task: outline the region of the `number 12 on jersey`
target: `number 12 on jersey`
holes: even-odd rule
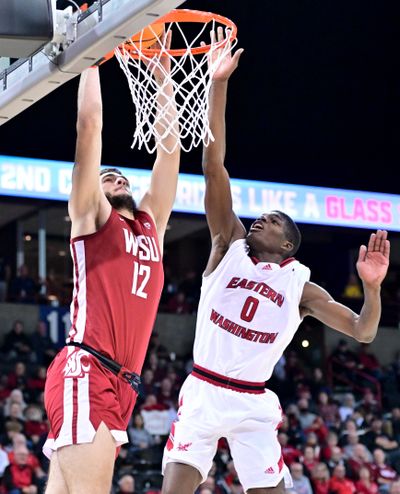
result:
[[[140,264],[136,261],[134,261],[133,277],[132,288],[131,293],[139,297],[146,299],[148,294],[144,291],[149,280],[151,271],[151,267],[147,265]]]

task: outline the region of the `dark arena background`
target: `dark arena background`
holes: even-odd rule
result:
[[[311,268],[311,280],[326,288],[334,298],[359,312],[363,303],[362,287],[355,267],[359,248],[377,228],[387,229],[392,248],[390,269],[382,287],[382,316],[377,338],[369,345],[361,344],[306,317],[266,385],[278,394],[285,415],[278,435],[285,463],[290,467],[295,482],[291,494],[365,493],[400,494],[400,154],[400,3],[394,0],[345,2],[294,0],[270,2],[186,0],[179,8],[211,11],[231,18],[238,27],[238,46],[245,49],[238,68],[230,80],[226,119],[227,141],[226,166],[232,178],[251,181],[246,188],[263,181],[265,190],[251,199],[258,206],[283,210],[301,185],[311,195],[325,194],[331,221],[324,221],[315,212],[312,223],[304,217],[297,220],[304,240],[296,258]],[[40,451],[49,429],[42,398],[47,367],[65,339],[72,293],[72,264],[69,252],[70,223],[65,200],[25,193],[35,188],[34,177],[22,179],[20,168],[7,169],[10,157],[34,159],[37,166],[56,166],[56,162],[73,162],[75,147],[76,99],[79,77],[75,77],[0,127],[0,493],[44,493],[49,463]],[[161,493],[161,454],[177,412],[179,388],[192,367],[192,348],[200,286],[210,247],[209,233],[204,215],[195,212],[196,190],[188,188],[180,193],[193,207],[190,212],[173,211],[166,236],[164,260],[165,282],[159,311],[142,375],[141,392],[128,429],[130,443],[122,447],[115,464],[113,493]],[[155,156],[130,147],[135,126],[134,110],[127,82],[114,58],[100,67],[104,115],[102,164],[149,171]],[[226,441],[221,438],[212,471],[195,494],[243,494]],[[181,156],[181,173],[201,176],[201,147]],[[16,460],[30,478],[30,490],[23,490],[9,471]],[[57,9],[74,8],[84,2],[57,0]],[[24,444],[30,452],[26,458],[15,459],[14,450]],[[17,184],[11,195],[6,192],[9,183]],[[242,219],[247,228],[253,220],[247,215]],[[337,466],[345,466],[342,478]]]

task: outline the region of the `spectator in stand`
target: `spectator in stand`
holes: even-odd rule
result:
[[[293,490],[298,494],[313,494],[313,493],[310,481],[303,473],[303,465],[298,462],[294,462],[290,467],[291,474],[293,483]]]
[[[157,402],[164,405],[169,408],[175,408],[176,400],[177,402],[177,397],[176,393],[174,393],[171,380],[166,376],[161,382],[159,393],[157,395]]]
[[[31,401],[37,401],[38,397],[44,390],[47,371],[46,367],[40,365],[36,370],[31,377],[27,380],[27,388]]]
[[[21,412],[20,416],[22,419],[22,414],[25,409],[27,405],[24,399],[23,392],[19,389],[13,389],[8,397],[5,401],[4,406],[4,416],[6,417],[10,415],[12,406],[14,404],[18,404],[21,408]]]
[[[378,359],[375,354],[370,351],[370,345],[366,343],[361,343],[358,350],[358,358],[361,369],[372,376],[379,380],[381,380],[383,376],[382,367]]]
[[[46,322],[41,320],[42,321],[38,321],[35,332],[31,336],[31,346],[33,351],[35,355],[36,363],[48,367],[53,359],[57,352],[57,347],[50,337],[48,333],[48,328]]]
[[[373,452],[373,462],[371,466],[371,470],[375,481],[379,487],[379,491],[385,493],[389,491],[390,484],[398,479],[398,474],[391,466],[386,463],[386,456],[383,450],[377,447]]]
[[[317,415],[311,412],[309,406],[309,401],[305,398],[303,398],[298,400],[297,404],[299,412],[298,417],[301,427],[304,430],[308,429],[313,423],[317,416]]]
[[[289,443],[289,439],[288,435],[284,432],[280,431],[278,434],[278,440],[281,446],[282,451],[282,455],[285,463],[288,467],[294,462],[298,462],[300,457],[302,456],[302,452],[298,449]]]
[[[327,380],[322,371],[319,367],[313,369],[311,378],[309,382],[310,389],[313,396],[318,396],[320,392],[324,392],[328,394],[329,397],[332,393],[332,391],[328,385]]]
[[[348,444],[348,439],[350,435],[354,436],[354,435],[362,437],[361,436],[366,432],[362,430],[359,430],[356,423],[354,419],[349,417],[344,423],[344,426],[341,431],[339,440],[339,444],[342,448]]]
[[[18,422],[14,422],[10,421],[10,422],[2,424],[4,431],[0,438],[0,443],[5,451],[8,452],[12,450],[13,444],[13,439],[15,435],[23,431],[23,426]]]
[[[16,362],[14,366],[14,371],[10,372],[7,377],[7,385],[10,390],[17,389],[21,390],[22,394],[26,392],[28,376],[27,377],[26,366],[24,362]]]
[[[3,346],[1,351],[5,354],[8,361],[13,361],[17,360],[26,362],[30,362],[32,354],[31,349],[29,336],[24,332],[24,325],[21,320],[14,321],[12,329],[5,335]]]
[[[299,459],[302,464],[304,468],[304,472],[309,478],[311,475],[311,473],[313,469],[319,462],[319,456],[316,451],[314,447],[310,446],[305,446],[303,452],[303,456]]]
[[[399,461],[400,455],[400,450],[398,442],[393,439],[393,437],[383,430],[383,420],[379,417],[375,417],[372,421],[370,430],[363,436],[363,442],[371,452],[372,451],[377,448],[381,448],[387,456],[391,464],[395,462]]]
[[[25,424],[23,414],[22,407],[20,403],[12,403],[10,407],[9,412],[4,418],[4,423],[7,427],[7,424],[11,424],[12,423],[21,425],[23,430]]]
[[[235,468],[234,462],[231,459],[226,465],[226,470],[227,470],[224,476],[224,480],[229,489],[230,489],[235,482],[235,481],[240,483],[239,481],[237,472]]]
[[[192,306],[186,299],[185,295],[183,291],[179,291],[170,298],[167,304],[166,308],[167,312],[177,314],[190,314],[192,311]]]
[[[133,476],[129,474],[124,474],[118,481],[118,487],[116,493],[117,494],[130,494],[135,493],[135,483],[134,478]]]
[[[150,352],[148,355],[148,363],[146,367],[152,370],[153,372],[153,382],[155,386],[158,386],[161,381],[165,375],[165,371],[162,367],[160,360],[155,352]]]
[[[169,358],[169,353],[167,348],[161,343],[159,339],[159,335],[157,332],[153,332],[151,336],[149,345],[148,350],[149,352],[153,352],[157,354],[158,358],[168,360]]]
[[[356,494],[378,494],[378,486],[376,482],[371,478],[371,472],[369,468],[363,465],[358,472],[359,478],[355,483],[356,489]]]
[[[24,430],[26,434],[31,440],[33,444],[37,445],[42,437],[47,434],[49,429],[48,424],[43,418],[44,411],[43,408],[38,405],[34,404],[29,404],[24,412],[25,421],[25,425]]]
[[[353,394],[351,393],[346,393],[344,396],[342,405],[339,406],[339,413],[341,421],[344,422],[352,415],[355,409],[356,405],[355,398]]]
[[[135,452],[136,451],[146,449],[154,445],[155,441],[154,437],[150,434],[144,426],[144,421],[140,411],[133,414],[130,425],[128,428],[128,433],[130,441],[131,446],[130,450]]]
[[[147,395],[152,394],[156,394],[156,389],[153,382],[154,378],[154,373],[152,369],[148,368],[146,368],[143,372],[141,382],[139,386],[139,396],[142,400],[146,398]]]
[[[288,414],[283,416],[282,423],[280,429],[288,434],[290,443],[296,445],[296,446],[303,445],[305,441],[305,435],[298,418],[299,413],[298,409],[296,405],[290,405],[285,412]]]
[[[332,367],[333,372],[340,375],[348,380],[354,382],[355,379],[354,372],[357,367],[359,363],[356,353],[349,349],[347,340],[343,339],[340,339],[336,348],[331,355]]]
[[[368,450],[363,444],[358,444],[354,446],[352,455],[348,458],[347,462],[349,474],[349,477],[353,480],[359,480],[359,472],[362,467],[370,468],[372,457],[371,453]]]
[[[376,398],[374,394],[370,388],[366,388],[363,393],[363,396],[361,400],[358,405],[358,408],[361,409],[364,414],[368,414],[373,413],[371,414],[377,415],[381,414],[382,410],[381,405]]]
[[[329,485],[330,475],[329,470],[326,464],[321,462],[316,464],[311,473],[312,484],[314,492],[314,494],[329,494]]]
[[[19,446],[14,452],[14,462],[12,463],[5,469],[3,482],[7,493],[12,494],[37,494],[38,490],[37,483],[37,479],[35,475],[34,470],[28,462],[29,452],[27,448],[23,446]]]
[[[308,443],[310,438],[315,436],[315,440],[317,444],[324,444],[329,433],[329,429],[328,428],[321,417],[317,416],[314,420],[310,427],[306,428],[305,433],[307,434],[306,441]]]
[[[38,480],[45,481],[46,475],[41,466],[38,458],[29,448],[30,444],[24,434],[18,433],[13,438],[13,445],[12,449],[8,454],[9,461],[11,465],[16,463],[15,452],[21,449],[28,449],[28,455],[26,460],[26,464],[31,468],[35,475]]]
[[[338,442],[339,442],[337,433],[331,430],[328,434],[327,438],[326,443],[323,447],[321,453],[321,459],[325,461],[329,461],[331,459],[332,455],[333,448],[338,447]]]
[[[30,275],[28,266],[24,264],[20,266],[18,272],[18,276],[12,279],[10,283],[9,294],[9,298],[11,302],[32,304],[36,303],[39,290],[40,287]]]
[[[311,447],[313,450],[314,454],[314,458],[320,459],[321,449],[320,444],[325,441],[319,441],[319,437],[315,432],[311,431],[312,432],[307,432],[306,439],[306,441],[304,447]]]
[[[326,462],[332,476],[332,474],[337,465],[343,465],[347,474],[347,472],[348,467],[343,452],[341,448],[337,446],[333,446],[331,452],[331,458]]]
[[[343,451],[345,459],[347,460],[353,455],[355,447],[360,444],[360,436],[356,433],[349,433],[346,437],[346,443],[344,447],[343,446]]]
[[[340,423],[340,418],[338,405],[332,401],[328,393],[324,391],[320,391],[318,395],[317,410],[319,416],[321,417],[328,428],[332,427],[337,428]]]
[[[354,483],[350,479],[346,477],[346,472],[345,468],[343,464],[337,464],[333,470],[331,478],[329,484],[329,490],[336,494],[351,494],[356,493],[356,489]]]

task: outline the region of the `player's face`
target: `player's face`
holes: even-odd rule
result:
[[[269,251],[272,253],[281,253],[282,247],[286,240],[285,233],[285,219],[278,213],[280,212],[272,211],[263,214],[251,224],[247,237],[247,242],[251,248],[258,250]]]
[[[114,173],[109,173],[101,176],[100,178],[102,187],[105,194],[107,195],[109,194],[113,196],[116,195],[126,195],[133,196],[131,191],[129,182],[127,178],[121,175]]]
[[[100,179],[101,185],[104,193],[112,207],[118,210],[127,210],[133,213],[136,209],[136,204],[132,196],[129,182],[124,176],[111,172],[101,176]]]

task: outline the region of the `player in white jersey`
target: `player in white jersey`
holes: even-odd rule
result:
[[[209,473],[220,436],[227,438],[239,478],[247,494],[282,494],[291,484],[291,477],[283,460],[276,434],[283,416],[278,397],[265,386],[277,362],[305,316],[311,315],[325,324],[362,342],[371,342],[376,335],[381,312],[380,287],[388,269],[390,244],[385,230],[371,235],[368,245],[360,247],[357,269],[364,287],[364,303],[359,315],[333,300],[327,291],[310,281],[310,270],[293,258],[300,244],[301,235],[294,221],[283,212],[275,211],[264,214],[252,224],[248,233],[233,211],[229,177],[224,165],[225,149],[225,113],[228,79],[237,66],[242,50],[238,50],[232,57],[228,55],[222,62],[214,77],[210,94],[210,124],[215,140],[203,152],[203,168],[206,184],[205,207],[212,240],[211,254],[203,278],[194,345],[194,369],[181,388],[178,415],[165,448],[163,462],[163,494],[192,494]],[[222,39],[223,33],[219,30],[217,38]]]

